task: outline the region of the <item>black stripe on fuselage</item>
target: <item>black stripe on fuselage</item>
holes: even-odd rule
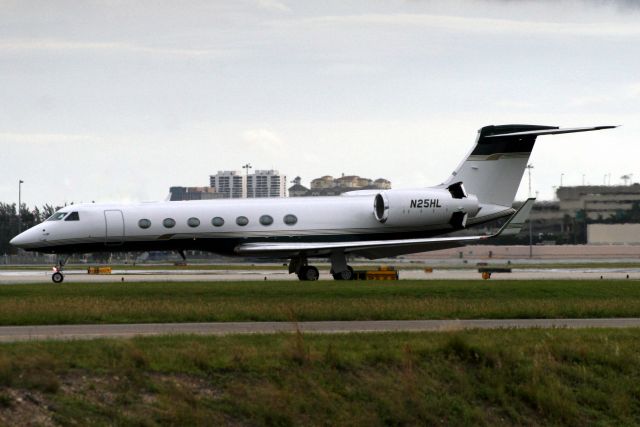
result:
[[[217,253],[223,255],[236,255],[234,250],[238,245],[246,243],[298,243],[341,242],[402,239],[423,238],[434,237],[451,232],[451,230],[421,231],[389,233],[317,235],[313,236],[290,236],[250,237],[192,238],[146,241],[132,241],[119,244],[98,242],[54,245],[38,248],[25,248],[25,250],[45,253],[58,254],[108,252],[129,252],[162,251],[193,250]]]

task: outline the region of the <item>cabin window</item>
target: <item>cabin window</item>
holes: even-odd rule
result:
[[[73,211],[75,212],[71,212],[65,219],[65,221],[79,221],[79,215],[77,211]]]
[[[188,226],[194,228],[199,226],[200,225],[200,221],[199,219],[195,217],[190,217],[187,222]]]
[[[165,218],[163,221],[163,226],[166,228],[172,228],[174,227],[176,223],[174,219],[170,218]]]
[[[259,221],[262,225],[267,226],[271,225],[273,222],[273,218],[269,215],[262,215],[259,220]]]
[[[296,224],[298,220],[296,216],[292,214],[286,214],[283,220],[284,222],[284,223],[291,226]]]
[[[246,226],[249,222],[248,218],[244,216],[238,216],[236,220],[236,224],[240,226]]]
[[[55,213],[46,220],[49,221],[56,221],[60,220],[66,216],[67,214],[67,212],[57,212]]]
[[[213,226],[218,227],[220,227],[225,224],[223,223],[225,222],[223,218],[219,217],[214,217],[211,222]]]
[[[138,222],[138,226],[143,229],[147,229],[150,228],[151,224],[151,221],[148,219],[140,219]]]

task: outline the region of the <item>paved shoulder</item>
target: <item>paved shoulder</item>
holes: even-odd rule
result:
[[[147,336],[167,334],[188,334],[211,335],[289,333],[297,331],[309,333],[391,332],[447,331],[469,329],[532,328],[617,328],[640,327],[640,318],[602,318],[600,319],[487,319],[465,320],[409,320],[369,321],[346,321],[290,322],[230,322],[184,323],[122,324],[79,325],[13,326],[0,327],[0,342],[36,340],[61,340]]]

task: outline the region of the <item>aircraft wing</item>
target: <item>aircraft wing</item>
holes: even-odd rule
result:
[[[527,219],[535,199],[530,198],[510,217],[497,233],[490,235],[451,237],[422,238],[412,239],[336,242],[281,242],[267,243],[261,242],[241,244],[235,248],[236,254],[251,256],[280,256],[284,258],[302,253],[308,256],[319,256],[328,255],[333,251],[340,250],[347,254],[352,254],[364,256],[368,258],[373,259],[410,253],[431,251],[461,246],[465,244],[500,236],[518,234]]]

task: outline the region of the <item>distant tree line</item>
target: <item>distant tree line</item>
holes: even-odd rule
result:
[[[59,209],[62,208],[48,204],[39,208],[37,206],[31,209],[25,204],[21,205],[19,211],[21,221],[18,220],[17,203],[11,204],[0,202],[0,254],[13,254],[17,252],[15,248],[10,245],[9,241],[18,234],[18,228],[20,223],[21,230],[23,231],[43,221],[49,217]]]

